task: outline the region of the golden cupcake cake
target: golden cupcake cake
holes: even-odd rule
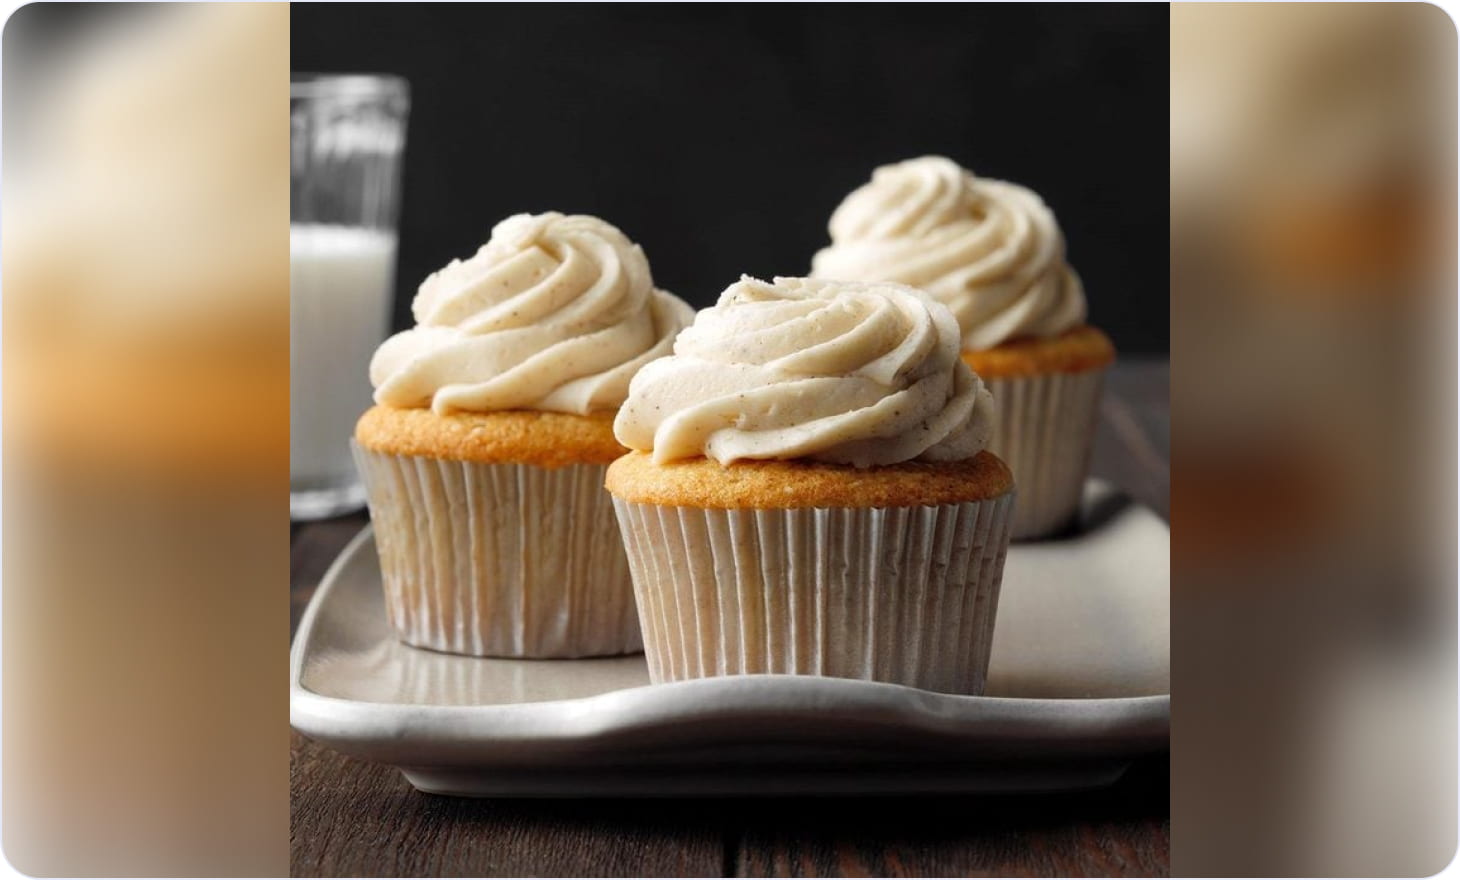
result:
[[[369,368],[377,402],[356,424],[355,449],[374,524],[389,615],[398,636],[407,643],[446,652],[503,657],[568,657],[622,654],[642,647],[631,582],[610,499],[602,489],[607,464],[626,451],[613,437],[613,418],[641,366],[670,352],[673,337],[691,318],[689,306],[654,285],[644,252],[615,227],[593,216],[515,215],[494,227],[490,240],[470,259],[454,262],[423,281],[411,307],[417,325],[383,342]]]
[[[961,327],[962,358],[987,382],[998,408],[997,427],[989,447],[1006,460],[1014,474],[1019,494],[1013,529],[1014,539],[1048,536],[1068,526],[1077,512],[1087,471],[1104,374],[1116,354],[1107,336],[1086,322],[1086,303],[1081,279],[1066,262],[1064,236],[1051,210],[1035,192],[1016,184],[976,177],[947,158],[929,156],[877,168],[871,181],[848,195],[830,218],[831,245],[815,254],[812,273],[815,277],[891,281],[918,287],[949,308]]]
[[[980,694],[984,685],[1013,508],[1013,478],[1003,462],[983,448],[992,428],[994,403],[980,380],[960,358],[959,329],[951,313],[921,292],[903,285],[778,278],[770,283],[742,277],[676,338],[673,355],[650,363],[635,376],[614,424],[617,440],[634,451],[612,463],[607,474],[632,572],[651,677],[655,682],[731,674],[786,673],[876,680],[953,693]]]

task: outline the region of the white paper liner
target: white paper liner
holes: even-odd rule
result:
[[[389,617],[400,638],[409,644],[453,653],[501,657],[565,658],[637,652],[642,645],[628,568],[608,493],[603,488],[606,466],[583,464],[551,469],[519,464],[490,464],[384,454],[356,447],[355,457],[365,485],[374,526]]]
[[[1078,509],[1089,464],[1105,367],[1089,371],[985,380],[997,406],[997,427],[987,447],[1011,467],[1018,497],[1013,519],[1012,540],[1049,536],[1068,525]]]
[[[720,510],[630,503],[614,498],[632,572],[651,679],[655,682],[731,674],[792,673],[875,680],[952,693],[979,694],[984,685],[1009,532],[1013,494],[957,505],[874,509]]]

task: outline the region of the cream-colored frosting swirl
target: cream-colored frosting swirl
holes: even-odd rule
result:
[[[654,286],[644,252],[614,226],[592,216],[547,214],[511,216],[494,227],[490,240],[470,260],[454,261],[422,282],[411,307],[418,326],[390,337],[378,349],[369,368],[377,404],[406,408],[430,406],[435,412],[534,409],[584,414],[617,407],[625,399],[631,377],[645,364],[670,352],[673,338],[693,316],[688,304]]]
[[[865,467],[914,460],[962,460],[980,452],[992,431],[994,410],[990,392],[960,358],[958,327],[950,312],[914,288],[896,284],[777,278],[771,284],[745,276],[725,290],[714,307],[701,311],[674,343],[674,354],[645,366],[634,378],[615,423],[615,434],[626,447],[651,452],[656,463],[705,455],[722,463],[745,459],[806,458]]]
[[[1052,212],[1035,192],[1016,184],[976,177],[947,158],[930,156],[876,168],[871,181],[849,194],[833,214],[828,225],[833,244],[814,255],[812,273],[814,277],[893,281],[919,287],[950,308],[962,328],[964,349],[982,350],[1019,337],[1052,337],[1083,323],[1087,310],[1080,277],[1066,264],[1064,238]]]

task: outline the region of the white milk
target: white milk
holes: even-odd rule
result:
[[[355,422],[371,404],[368,362],[389,328],[397,237],[391,232],[326,225],[291,225],[290,274],[291,331],[290,408],[290,438],[291,510],[296,503],[295,493],[360,494],[348,444]]]

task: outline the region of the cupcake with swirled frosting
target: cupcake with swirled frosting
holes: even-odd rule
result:
[[[954,693],[979,693],[983,688],[1013,505],[1012,477],[1002,461],[983,448],[993,429],[994,403],[978,376],[960,359],[959,327],[949,310],[907,285],[778,278],[769,283],[746,277],[726,289],[715,306],[700,312],[674,343],[674,353],[639,370],[614,424],[618,440],[633,451],[611,464],[607,477],[628,554],[653,681],[731,674],[784,673],[871,679]]]
[[[814,277],[892,281],[918,287],[948,307],[960,324],[962,358],[987,381],[999,408],[998,428],[989,445],[1012,467],[1019,490],[1014,538],[1047,536],[1068,526],[1076,514],[1088,465],[1103,375],[1116,354],[1107,336],[1086,322],[1086,302],[1081,279],[1065,260],[1065,239],[1052,211],[1036,193],[1018,184],[977,177],[945,157],[929,156],[877,168],[870,181],[847,196],[828,222],[832,243],[813,257]]]
[[[410,644],[454,653],[514,657],[568,657],[628,653],[642,646],[627,565],[603,482],[607,464],[626,451],[613,437],[613,420],[638,369],[670,352],[674,337],[693,315],[688,305],[655,287],[644,252],[615,227],[595,217],[548,214],[511,216],[494,227],[490,240],[470,259],[454,261],[422,282],[411,307],[416,325],[381,344],[369,367],[376,403],[358,422],[355,435],[356,460],[366,484],[390,618],[399,636]]]

